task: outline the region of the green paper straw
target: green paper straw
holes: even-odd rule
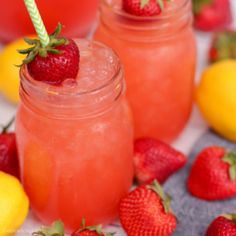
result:
[[[35,1],[36,0],[24,0],[26,6],[29,14],[34,26],[41,43],[43,47],[46,47],[49,43],[49,37],[43,22],[36,4]]]

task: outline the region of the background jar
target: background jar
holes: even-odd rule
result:
[[[94,37],[98,40],[106,44],[114,49],[120,57],[125,69],[125,78],[127,82],[127,95],[134,115],[135,137],[149,136],[157,138],[167,141],[171,141],[177,137],[184,127],[189,117],[192,108],[193,96],[194,79],[196,59],[196,47],[194,33],[192,29],[192,21],[191,0],[179,0],[171,1],[166,9],[164,9],[162,14],[152,17],[140,17],[131,15],[124,12],[121,8],[121,0],[102,0],[100,7],[100,21]]]

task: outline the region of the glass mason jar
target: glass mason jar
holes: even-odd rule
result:
[[[57,219],[61,219],[65,224],[68,230],[73,230],[81,226],[82,218],[86,219],[87,224],[108,223],[116,217],[119,201],[128,191],[132,183],[133,173],[132,155],[133,151],[133,136],[132,117],[125,98],[123,72],[119,60],[112,50],[100,44],[84,40],[78,40],[81,58],[80,69],[77,81],[69,79],[61,86],[52,86],[33,80],[27,72],[27,67],[23,66],[20,73],[21,81],[20,92],[21,102],[18,110],[16,122],[16,133],[19,153],[22,183],[29,197],[33,211],[41,221],[48,224]]]
[[[178,136],[184,127],[189,117],[192,108],[194,79],[196,59],[196,50],[195,39],[192,27],[191,0],[175,0],[167,2],[167,6],[160,15],[152,17],[144,17],[134,16],[124,12],[122,8],[121,0],[102,0],[100,7],[100,22],[96,31],[94,38],[108,45],[116,51],[124,65],[128,99],[130,103],[134,117],[135,135],[136,137],[148,136],[161,139],[165,141],[171,141]]]

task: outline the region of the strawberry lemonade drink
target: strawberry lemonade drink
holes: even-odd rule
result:
[[[61,84],[56,86],[41,81],[37,81],[30,75],[26,64],[21,69],[21,85],[20,89],[21,103],[17,114],[16,129],[19,151],[22,182],[30,200],[32,209],[39,219],[45,223],[49,223],[57,219],[61,219],[69,230],[73,230],[79,227],[83,217],[88,224],[107,223],[114,219],[117,215],[117,209],[119,201],[127,192],[131,185],[133,176],[132,155],[133,131],[131,114],[124,95],[124,87],[123,72],[119,60],[112,50],[101,44],[85,40],[76,40],[80,50],[80,67],[77,77],[73,79],[69,78],[64,80]]]
[[[100,8],[100,22],[95,35],[95,39],[104,42],[115,50],[118,54],[124,66],[128,98],[134,115],[135,137],[149,136],[162,139],[166,141],[170,141],[177,137],[187,122],[192,107],[194,74],[195,68],[196,52],[194,34],[191,25],[192,25],[191,0],[175,0],[169,1],[163,0],[159,1],[155,0],[144,1],[124,0],[102,0]],[[163,3],[163,6],[158,4]]]

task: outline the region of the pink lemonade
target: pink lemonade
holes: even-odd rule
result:
[[[133,151],[133,138],[132,117],[124,95],[124,84],[122,68],[116,55],[108,48],[100,44],[85,40],[78,40],[77,43],[80,49],[81,56],[80,69],[77,80],[68,79],[59,87],[48,85],[34,80],[28,75],[26,66],[21,68],[21,103],[17,114],[16,131],[19,150],[22,183],[30,199],[32,210],[41,221],[48,224],[57,219],[61,219],[65,224],[68,230],[74,230],[81,226],[82,217],[89,224],[108,223],[117,217],[118,202],[128,191],[132,183],[133,175],[132,155]]]
[[[47,1],[43,0],[35,0],[41,13],[47,28],[48,32],[53,32],[59,20],[61,24],[65,26],[63,30],[64,35],[71,37],[83,37],[89,34],[95,23],[98,5],[99,0],[51,0]],[[9,42],[14,40],[20,37],[27,35],[35,34],[35,31],[26,10],[25,11],[24,1],[15,0],[11,0],[7,1],[2,0],[0,3],[1,4],[0,11],[0,38],[1,42]]]
[[[166,141],[170,141],[177,137],[184,127],[189,117],[192,108],[194,76],[196,59],[196,49],[194,35],[192,28],[191,0],[177,0],[167,1],[162,13],[158,16],[150,17],[134,16],[124,12],[121,0],[102,0],[100,8],[100,23],[95,34],[95,39],[105,43],[116,51],[124,65],[128,99],[134,115],[135,137],[148,136],[158,138]]]

